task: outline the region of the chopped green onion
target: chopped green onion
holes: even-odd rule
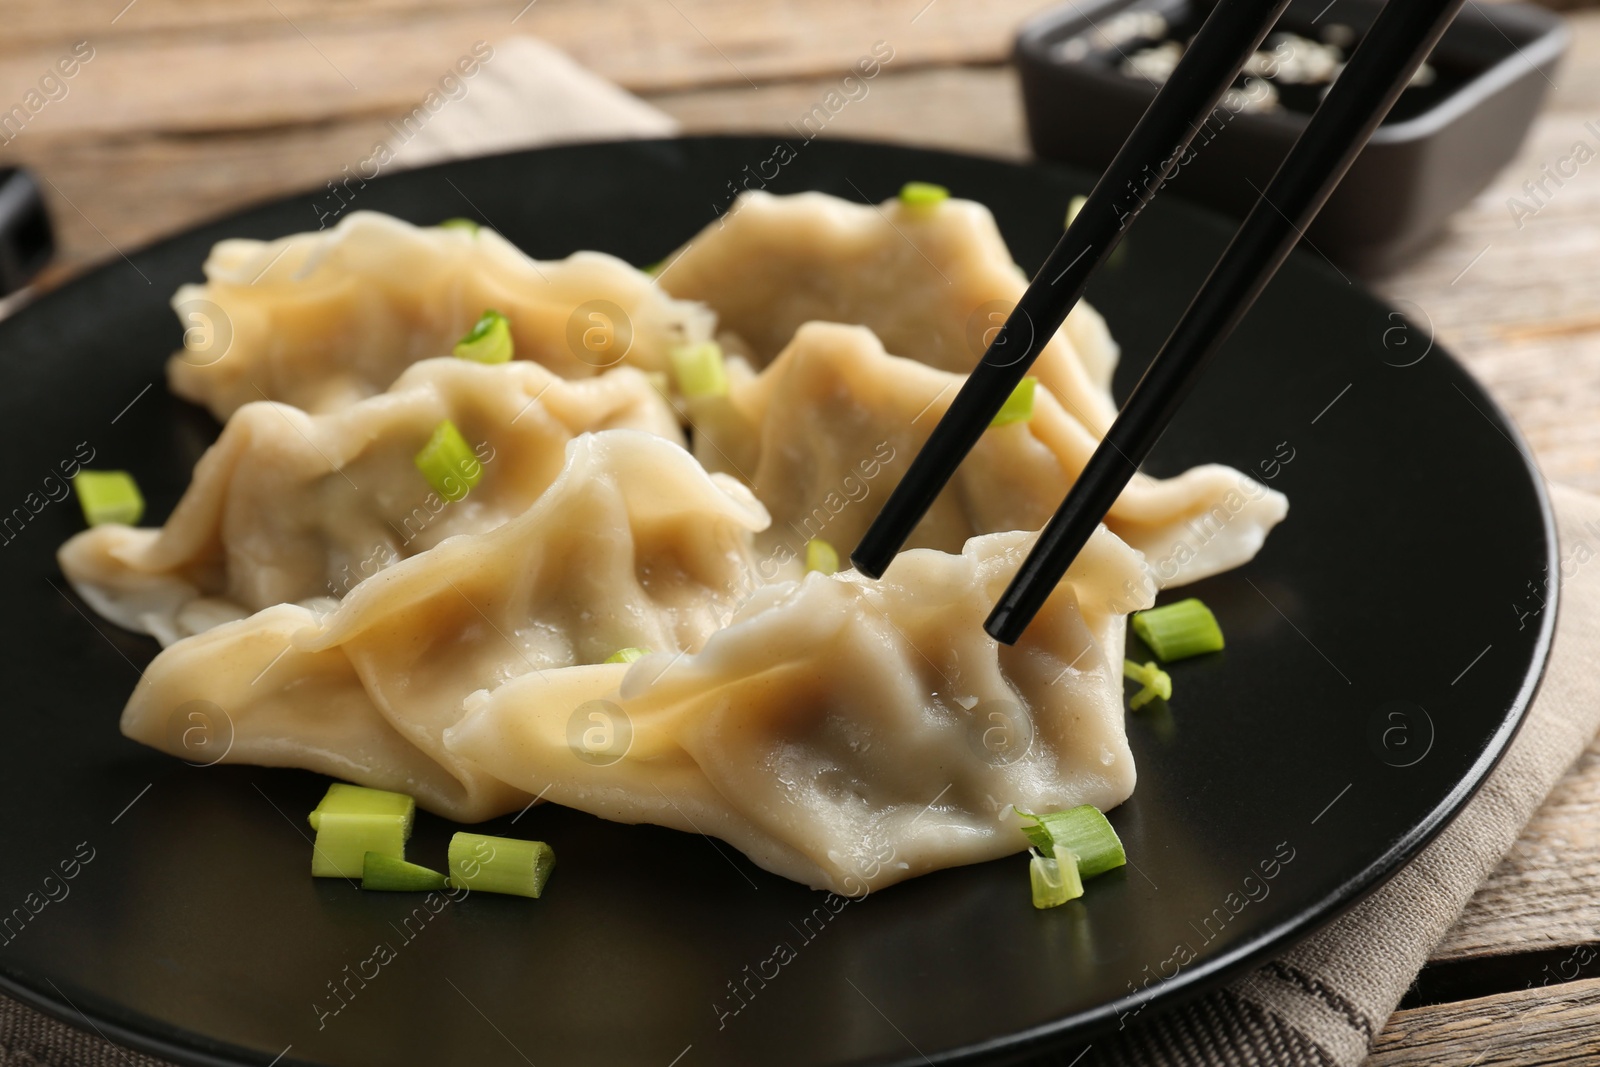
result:
[[[415,800],[408,795],[339,782],[332,783],[317,807],[307,817],[312,829],[319,829],[321,816],[328,812],[350,815],[398,816],[403,819],[405,832],[409,837],[415,814]]]
[[[448,864],[451,885],[475,891],[516,895],[536,898],[540,896],[555,864],[555,854],[545,842],[511,839],[459,832],[452,836],[448,852]]]
[[[947,188],[936,184],[917,181],[912,181],[903,185],[898,195],[900,202],[909,207],[932,207],[948,199],[950,194]]]
[[[366,853],[376,853],[403,860],[405,844],[414,823],[415,800],[403,794],[333,782],[317,807],[308,817],[309,824],[317,831],[312,862],[313,877],[362,877]]]
[[[729,387],[722,349],[716,341],[706,341],[676,349],[670,355],[673,373],[681,393],[688,398],[719,396],[726,395]]]
[[[410,819],[399,815],[322,811],[318,817],[311,872],[314,877],[341,877],[352,879],[361,877],[366,854],[376,852],[402,860],[410,828]]]
[[[638,269],[643,273],[654,278],[660,271],[667,261],[663,259],[641,267]]]
[[[1038,379],[1030,376],[1022,379],[1015,388],[991,421],[990,426],[995,427],[1030,421],[1033,413],[1035,391]]]
[[[1132,620],[1133,630],[1162,661],[1171,662],[1206,653],[1219,651],[1224,648],[1224,638],[1215,618],[1209,608],[1196,598],[1190,598],[1135,614]]]
[[[805,568],[807,572],[819,572],[826,575],[832,575],[840,569],[840,559],[836,550],[829,542],[821,539],[810,539],[805,546]]]
[[[1087,804],[1062,811],[1035,815],[1018,811],[1019,816],[1034,821],[1034,825],[1025,825],[1022,830],[1034,848],[1048,852],[1055,848],[1064,848],[1077,858],[1077,868],[1080,878],[1089,878],[1126,864],[1126,857],[1122,843],[1104,815],[1093,806]]]
[[[429,868],[378,852],[367,852],[364,857],[361,879],[361,887],[366,890],[385,891],[433,891],[445,889],[448,881],[444,875]]]
[[[1048,857],[1036,851],[1031,851],[1030,874],[1033,906],[1038,909],[1052,908],[1082,896],[1084,891],[1079,869],[1080,863],[1073,853],[1061,844],[1052,847],[1052,856]]]
[[[1072,197],[1064,221],[1064,228],[1069,228],[1072,224],[1087,202],[1087,196],[1081,195]]]
[[[1137,710],[1156,697],[1169,701],[1172,694],[1172,685],[1170,676],[1152,661],[1141,665],[1132,660],[1125,659],[1123,670],[1124,676],[1140,683],[1142,687],[1130,701],[1130,709]]]
[[[414,457],[414,463],[435,491],[446,500],[454,502],[463,498],[482,478],[483,468],[465,439],[451,420],[445,420],[436,427],[425,446]]]
[[[489,309],[484,311],[472,328],[454,347],[453,352],[457,357],[487,364],[497,364],[510,361],[514,354],[514,345],[508,318],[497,310]]]
[[[125,471],[101,471],[81,470],[73,479],[73,486],[87,523],[91,526],[107,523],[136,524],[142,516],[144,509],[144,500],[133,477]]]
[[[446,229],[457,229],[465,231],[471,234],[476,234],[479,229],[478,223],[470,219],[457,217],[444,220],[438,224],[439,228]]]
[[[626,647],[615,652],[604,661],[606,664],[627,663],[632,663],[650,654],[651,650],[647,648],[637,647]]]

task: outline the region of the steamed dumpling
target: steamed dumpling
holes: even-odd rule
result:
[[[243,404],[262,399],[283,401],[312,412],[329,411],[387,389],[408,366],[422,359],[446,355],[486,309],[497,309],[510,319],[517,358],[540,363],[565,378],[587,377],[622,363],[652,372],[665,368],[670,348],[710,336],[711,316],[701,307],[668,297],[647,275],[609,254],[581,251],[561,261],[535,262],[494,231],[417,226],[378,213],[356,211],[328,230],[298,234],[269,242],[234,238],[217,243],[205,264],[206,284],[181,286],[172,302],[185,326],[185,346],[168,363],[168,381],[175,394],[204,405],[222,420]]]
[[[416,363],[385,393],[328,414],[314,416],[283,404],[259,402],[240,407],[196,467],[194,479],[163,529],[102,525],[77,534],[58,551],[61,568],[75,589],[103,616],[127,628],[153,634],[164,644],[274,604],[341,597],[365,577],[457,534],[486,531],[520,514],[556,479],[569,441],[587,431],[617,428],[645,430],[682,445],[676,414],[639,371],[623,367],[593,379],[565,381],[537,364],[521,362],[490,366],[450,357]],[[453,503],[432,489],[413,459],[443,420],[452,420],[474,451],[481,473],[478,484]]]
[[[868,326],[889,351],[945,371],[968,374],[1026,287],[986,206],[955,198],[931,207],[909,207],[895,198],[881,205],[860,204],[813,191],[784,197],[753,190],[740,196],[725,217],[707,227],[664,265],[659,284],[673,296],[706,303],[718,315],[718,329],[733,333],[758,368],[777,356],[802,324],[816,320]],[[1116,416],[1108,389],[1118,351],[1098,313],[1081,301],[1040,355],[1032,370],[1070,413],[1098,438]]]
[[[696,454],[708,468],[734,474],[748,483],[773,517],[772,527],[757,537],[766,561],[797,559],[810,538],[826,539],[843,555],[853,549],[955,396],[965,378],[887,354],[870,329],[817,322],[801,326],[789,345],[759,374],[735,377],[728,396],[691,402]],[[1010,530],[1038,530],[1052,516],[1098,442],[1044,387],[1037,389],[1032,420],[988,429],[906,543],[956,553],[972,536]],[[1287,514],[1286,498],[1228,467],[1204,464],[1166,481],[1136,474],[1105,520],[1114,533],[1145,554],[1163,585],[1183,584],[1232,568],[1255,556],[1269,530]]]
[[[633,664],[530,673],[466,700],[467,714],[444,735],[447,749],[522,790],[617,821],[654,823],[723,838],[768,870],[818,888],[855,896],[933,870],[1019,852],[1025,843],[1007,805],[1042,812],[1088,803],[1107,810],[1130,796],[1136,778],[1123,724],[1121,664],[1126,613],[1150,604],[1152,589],[1138,554],[1101,527],[1016,647],[997,645],[981,625],[1033,538],[1009,532],[975,539],[957,556],[924,549],[900,554],[878,583],[850,572],[764,586],[699,652],[653,655]],[[574,717],[602,731],[593,750],[571,727]]]
[[[427,809],[465,822],[485,819],[524,806],[531,798],[443,748],[442,733],[458,719],[466,695],[519,677],[601,662],[623,647],[647,647],[670,655],[699,648],[751,589],[750,533],[769,521],[762,507],[732,479],[708,475],[687,451],[659,436],[633,430],[609,430],[573,438],[560,476],[525,512],[495,529],[446,540],[363,581],[326,615],[294,604],[279,605],[177,642],[158,656],[145,672],[122,715],[125,735],[187,759],[183,732],[171,729],[194,700],[214,704],[232,731],[226,761],[304,768],[412,795]]]

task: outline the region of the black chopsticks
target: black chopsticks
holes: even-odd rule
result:
[[[1465,0],[1389,0],[1130,397],[985,623],[988,634],[1007,644],[1016,642],[1162,433],[1214,355],[1266,286]],[[862,572],[878,577],[1080,296],[1091,270],[1108,255],[1126,222],[1152,196],[1123,188],[1130,167],[1137,175],[1152,151],[1169,164],[1186,146],[1191,127],[1165,153],[1154,147],[1158,138],[1210,111],[1285,4],[1222,2],[1213,13],[1036,278],[855,550],[851,559]],[[1248,31],[1237,22],[1249,8],[1257,18]],[[1180,83],[1188,62],[1203,45],[1205,49]]]
[[[1091,275],[1114,249],[1123,232],[1174,169],[1190,143],[1290,0],[1220,0],[997,334],[850,557],[859,571],[879,578],[902,545],[1081,296]]]

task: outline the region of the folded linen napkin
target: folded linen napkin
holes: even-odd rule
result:
[[[1378,891],[1334,923],[1272,962],[1174,1011],[1146,1014],[1126,1032],[1034,1060],[1037,1067],[1220,1065],[1224,1067],[1353,1067],[1365,1060],[1370,1044],[1442,936],[1560,778],[1600,730],[1600,682],[1586,666],[1600,650],[1600,575],[1588,567],[1564,584],[1556,638],[1546,678],[1521,731],[1481,791],[1433,843]],[[678,131],[674,120],[580,67],[561,53],[529,37],[498,42],[468,94],[440,111],[395,157],[400,166],[572,140],[668,136]],[[162,1061],[124,1051],[88,1029],[77,1029],[0,996],[0,1067],[171,1067]],[[1560,540],[1568,546],[1600,520],[1600,498],[1558,487],[1553,494]]]

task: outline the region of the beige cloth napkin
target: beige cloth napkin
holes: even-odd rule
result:
[[[1600,686],[1589,667],[1600,640],[1600,568],[1588,567],[1562,585],[1558,631],[1545,681],[1520,733],[1481,791],[1427,849],[1374,895],[1281,958],[1196,1001],[1161,1015],[1152,1010],[1126,1032],[1033,1061],[1040,1067],[1223,1065],[1227,1067],[1354,1067],[1365,1059],[1370,1045],[1439,940],[1557,782],[1600,729]],[[442,109],[396,158],[408,165],[560,141],[672,135],[677,123],[535,39],[516,38],[494,45],[495,52],[464,96]],[[161,1061],[120,1050],[92,1032],[60,1023],[0,997],[0,1067],[168,1067]],[[1563,554],[1600,521],[1600,498],[1558,487],[1552,493]]]

